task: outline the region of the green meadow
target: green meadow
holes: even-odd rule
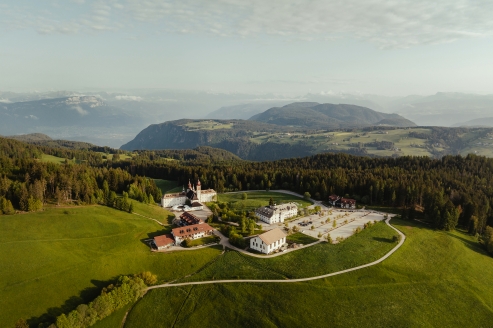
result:
[[[67,208],[50,208],[41,212],[0,217],[0,319],[1,327],[11,327],[20,318],[27,319],[31,326],[37,327],[38,323],[72,310],[79,304],[89,302],[99,294],[102,288],[112,282],[120,275],[150,271],[156,274],[161,282],[173,280],[194,272],[219,255],[221,250],[217,248],[208,248],[182,253],[153,253],[143,241],[170,230],[153,221],[139,216],[103,206],[82,206]],[[160,214],[167,217],[167,213],[157,206],[144,205],[135,202],[135,212],[141,212],[151,217],[159,218]]]
[[[176,181],[167,180],[159,179],[153,179],[156,185],[162,192],[164,194],[170,191],[171,190],[175,190],[176,188],[180,188],[179,191],[181,191],[182,186],[178,186]]]
[[[312,237],[300,232],[297,232],[287,236],[287,242],[297,243],[298,244],[304,244],[304,245],[308,244],[313,243],[319,240],[319,239]]]
[[[243,201],[242,196],[243,192],[235,193],[218,194],[218,202],[223,202],[228,203],[230,208],[236,210],[245,210],[250,211],[262,206],[266,206],[269,205],[269,200],[272,198],[275,203],[279,204],[281,203],[294,202],[303,208],[304,207],[312,205],[312,202],[308,201],[304,199],[293,195],[275,192],[263,192],[254,191],[250,192],[246,192],[247,195],[247,199]]]
[[[458,231],[454,232],[433,231],[417,223],[393,219],[391,223],[407,235],[406,243],[395,253],[379,265],[332,277],[301,283],[230,283],[213,285],[174,287],[152,290],[134,306],[127,318],[125,327],[194,327],[198,323],[205,327],[245,326],[252,327],[478,327],[491,327],[493,310],[493,259],[485,253],[471,237]],[[255,259],[266,263],[276,259],[280,262],[290,262],[281,273],[289,273],[293,277],[299,276],[302,270],[297,267],[310,267],[313,257],[302,263],[300,257],[296,260],[281,257],[271,259]],[[355,257],[360,250],[354,248],[352,253],[349,248],[339,255],[343,257]],[[251,267],[238,268],[236,275],[243,277]],[[344,241],[341,245],[363,236],[365,231]],[[270,277],[276,274],[259,271]],[[329,263],[335,259],[327,257],[325,261]],[[230,265],[230,270],[235,270],[235,266]],[[385,242],[376,237],[376,241]],[[220,258],[213,263],[220,263]],[[273,263],[269,268],[280,263]]]
[[[380,258],[397,245],[392,241],[392,237],[398,233],[382,222],[367,229],[341,243],[335,244],[321,243],[302,249],[271,258],[257,258],[234,251],[228,250],[220,257],[190,277],[180,280],[180,282],[225,279],[286,279],[303,278],[326,274],[354,267],[371,262]]]

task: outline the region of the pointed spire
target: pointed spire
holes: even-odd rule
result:
[[[188,189],[191,189],[192,187],[190,180],[189,178]]]
[[[197,186],[201,186],[201,183],[199,179],[198,180]]]

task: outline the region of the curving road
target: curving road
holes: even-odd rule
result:
[[[196,282],[174,283],[168,283],[149,287],[147,290],[161,288],[182,286],[195,285],[215,284],[230,283],[288,283],[309,281],[314,280],[321,279],[354,271],[358,270],[378,264],[382,262],[386,259],[396,251],[402,246],[406,238],[404,234],[390,224],[389,222],[391,218],[390,217],[384,222],[389,226],[398,233],[401,237],[400,242],[391,250],[381,258],[373,262],[356,267],[331,273],[323,275],[304,278],[293,279],[277,280],[264,280],[246,279],[224,280],[217,280]]]

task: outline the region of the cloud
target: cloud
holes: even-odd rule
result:
[[[139,101],[143,99],[139,96],[115,96],[115,99],[120,100],[126,100]]]
[[[81,107],[78,105],[74,105],[76,106],[72,106],[71,108],[78,112],[81,116],[84,116],[89,114],[89,112],[85,110]]]
[[[92,1],[72,0],[77,3],[77,8],[84,7],[78,16],[66,19],[63,8],[68,12],[70,4],[58,4],[62,9],[57,10],[58,16],[40,16],[35,9],[12,5],[2,8],[0,15],[0,28],[11,29],[32,27],[44,34],[112,31],[130,29],[137,24],[147,29],[149,33],[163,33],[208,34],[223,37],[255,38],[265,36],[273,36],[289,40],[316,41],[326,41],[341,38],[351,38],[373,43],[382,48],[403,48],[426,44],[444,43],[466,38],[487,37],[493,35],[493,2],[486,0],[342,0],[249,0],[220,0],[208,1],[186,0],[96,0]]]

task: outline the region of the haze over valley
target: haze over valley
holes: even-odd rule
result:
[[[493,4],[486,0],[219,0],[207,1],[185,0],[1,0],[0,9],[0,328],[330,327],[493,327]]]

